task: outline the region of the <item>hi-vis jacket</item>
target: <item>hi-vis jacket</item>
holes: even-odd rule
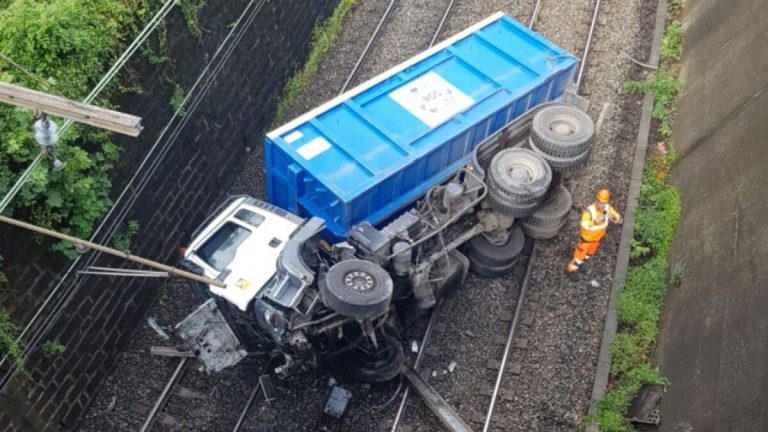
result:
[[[619,223],[621,220],[621,216],[610,204],[606,204],[603,211],[598,210],[597,206],[593,203],[583,212],[581,220],[581,235],[584,241],[590,242],[599,241],[606,233],[609,220],[614,223]]]

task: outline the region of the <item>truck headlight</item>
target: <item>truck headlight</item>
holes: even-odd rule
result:
[[[269,324],[275,333],[280,334],[284,333],[285,329],[285,318],[280,314],[270,309],[266,309],[263,314],[264,321]]]

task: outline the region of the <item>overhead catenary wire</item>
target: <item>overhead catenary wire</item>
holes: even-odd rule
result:
[[[103,243],[109,239],[122,222],[138,196],[158,167],[163,158],[191,117],[226,62],[262,8],[266,0],[252,0],[247,5],[211,58],[172,117],[165,126],[150,150],[109,211],[92,235],[91,240],[97,243]],[[79,278],[71,283],[68,288],[53,305],[52,312],[38,328],[39,329],[27,344],[22,355],[25,359],[48,332],[74,296],[85,278]],[[19,341],[28,331],[53,297],[61,288],[80,261],[80,256],[70,266],[65,274],[18,338]],[[180,117],[182,108],[186,108],[185,114],[170,134],[168,139],[163,145],[156,159],[150,163],[147,171],[138,186],[133,185],[143,168],[148,162],[176,119]],[[129,190],[134,190],[129,203],[118,212],[116,217],[103,234],[101,232],[114,212]],[[4,390],[9,380],[16,372],[14,364],[0,382],[0,392]],[[93,252],[87,261],[92,264],[101,255]],[[7,356],[0,361],[0,367],[7,361]],[[102,240],[96,242],[97,236]]]

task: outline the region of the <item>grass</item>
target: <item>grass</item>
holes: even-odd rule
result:
[[[618,301],[618,332],[611,346],[611,387],[598,404],[596,412],[585,419],[585,424],[597,423],[601,432],[631,432],[635,430],[625,417],[628,406],[643,384],[668,384],[667,380],[653,367],[650,361],[659,331],[659,320],[667,287],[680,284],[684,268],[678,265],[670,269],[668,253],[680,216],[681,202],[678,190],[667,183],[667,173],[676,159],[673,150],[667,154],[654,157],[646,167],[642,180],[632,242],[631,266]],[[656,73],[642,81],[625,82],[625,89],[632,93],[651,92],[654,96],[653,116],[658,122],[659,132],[664,139],[669,139],[674,125],[677,96],[681,87],[676,71],[683,47],[683,29],[679,21],[673,20],[667,27],[661,46],[662,65]],[[678,14],[683,0],[671,2],[670,14]]]
[[[303,68],[291,77],[286,84],[275,116],[274,124],[280,124],[285,120],[288,110],[295,101],[297,97],[303,93],[312,78],[317,72],[320,64],[337,40],[343,25],[344,19],[355,4],[357,0],[340,0],[331,17],[313,29],[310,51]]]

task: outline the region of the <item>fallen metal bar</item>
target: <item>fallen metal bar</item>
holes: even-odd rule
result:
[[[422,378],[420,374],[410,367],[404,369],[403,374],[412,386],[448,430],[452,432],[472,432],[471,428],[461,418],[445,400]]]
[[[28,223],[0,215],[0,222],[4,223],[66,241],[75,245],[96,250],[100,252],[115,256],[143,265],[173,274],[182,277],[207,284],[226,289],[226,285],[222,282],[208,278],[147,259],[133,255],[127,252],[121,251],[51,230]]]
[[[442,302],[439,302],[433,309],[418,352],[414,364],[413,369],[417,371],[420,367],[424,352],[431,336],[432,330],[436,321]],[[409,394],[410,387],[406,387],[403,392],[403,396],[392,427],[391,432],[397,432],[400,423],[404,415],[405,409]]]
[[[194,357],[194,353],[191,351],[182,351],[172,347],[158,346],[151,346],[150,349],[150,354],[154,356],[171,357],[175,357],[179,358],[184,357]]]
[[[233,432],[239,432],[250,408],[258,392],[261,387],[261,383],[258,383],[251,393],[238,419],[238,420],[233,429]]]
[[[493,413],[501,385],[511,349],[516,328],[520,317],[527,293],[536,256],[536,243],[534,239],[531,252],[522,284],[513,319],[511,320],[508,334],[501,363],[494,387],[491,399],[484,423],[483,432],[488,432],[490,428]]]
[[[171,391],[175,385],[179,382],[187,364],[188,358],[184,356],[179,363],[171,378],[167,383],[160,396],[155,403],[147,418],[141,428],[139,432],[145,432],[150,431],[158,415],[163,409],[167,403],[171,395]]]

